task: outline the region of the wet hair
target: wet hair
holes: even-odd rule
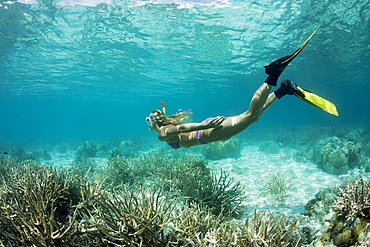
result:
[[[152,121],[156,121],[157,122],[159,126],[172,125],[179,125],[185,123],[190,122],[190,117],[192,113],[191,111],[179,111],[173,115],[169,117],[166,117],[163,112],[164,111],[159,110],[155,110],[151,112],[149,116],[151,118],[156,118]]]

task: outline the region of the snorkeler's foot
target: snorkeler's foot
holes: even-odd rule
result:
[[[279,99],[285,95],[291,95],[295,94],[304,98],[304,94],[298,89],[298,85],[291,81],[286,79],[284,79],[281,84],[280,86],[274,93]]]
[[[284,71],[287,66],[291,60],[290,61],[289,60],[291,57],[291,55],[288,55],[276,60],[265,66],[265,72],[268,76],[264,82],[270,85],[275,86],[277,85],[277,81],[282,72]],[[289,62],[285,62],[287,61],[289,61]]]
[[[301,45],[293,54],[285,56],[281,58],[276,60],[269,64],[265,66],[265,71],[268,76],[265,82],[270,85],[275,86],[277,85],[277,81],[279,77],[284,70],[288,65],[304,48],[313,36],[318,30],[320,27],[319,25],[314,32],[310,35],[306,41],[301,44]]]

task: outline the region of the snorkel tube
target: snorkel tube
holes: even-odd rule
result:
[[[165,103],[161,101],[160,101],[162,109],[162,111],[164,114],[165,117],[166,115],[166,110]]]

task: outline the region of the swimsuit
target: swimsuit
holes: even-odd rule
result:
[[[196,137],[199,143],[202,144],[208,144],[204,142],[201,138],[201,131],[203,130],[197,130],[196,133]],[[214,117],[210,117],[206,119],[201,122],[202,123],[207,123],[211,121],[213,118],[214,120]]]
[[[195,134],[197,139],[200,144],[208,144],[204,142],[201,138],[201,131],[203,130],[197,130]],[[181,147],[179,143],[180,142],[175,142],[177,143],[166,143],[174,149],[179,149]],[[203,123],[207,123],[213,119],[214,119],[214,117],[210,117],[201,122]]]
[[[175,142],[177,143],[166,143],[174,149],[179,149],[181,147],[179,143],[180,142]]]

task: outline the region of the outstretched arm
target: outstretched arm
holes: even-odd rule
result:
[[[219,116],[206,123],[187,123],[175,126],[167,127],[163,128],[159,131],[159,135],[158,137],[161,141],[165,141],[165,140],[181,133],[185,133],[194,131],[220,127],[225,118],[224,116]]]

